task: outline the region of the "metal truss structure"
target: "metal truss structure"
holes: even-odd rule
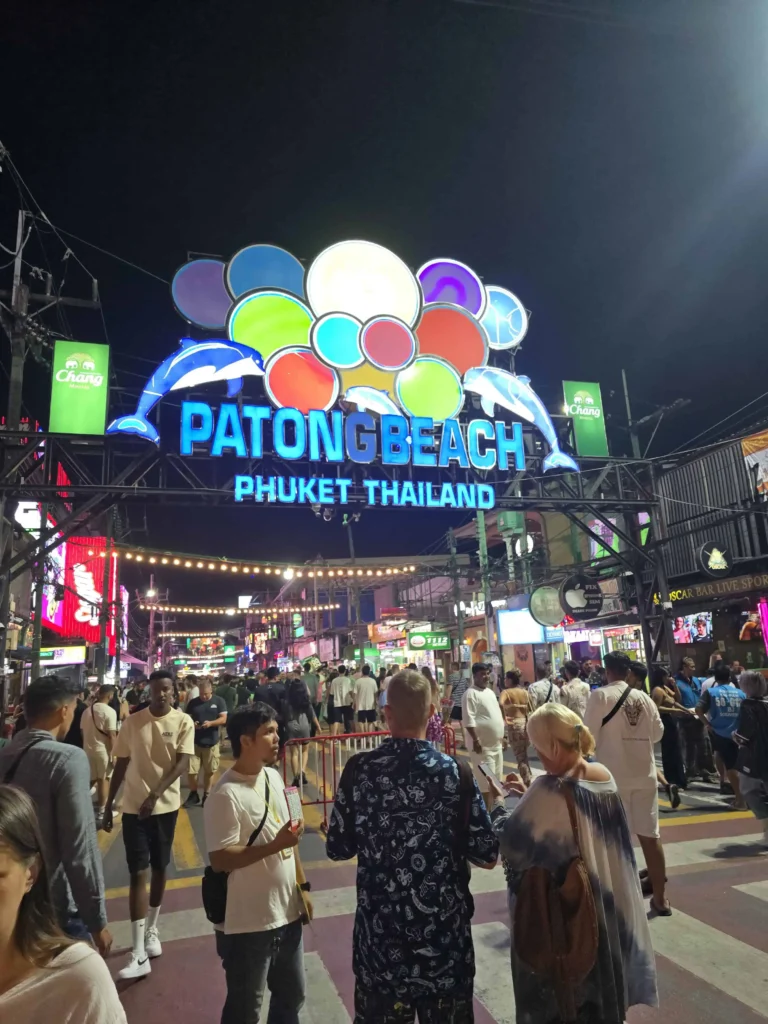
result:
[[[201,454],[183,457],[138,439],[116,436],[92,437],[0,432],[0,500],[8,513],[13,503],[24,500],[46,505],[56,521],[56,527],[43,529],[39,538],[10,554],[6,552],[0,565],[0,578],[9,582],[73,534],[84,532],[115,505],[145,504],[219,507],[233,504],[233,483],[235,473],[294,476],[319,474],[317,464],[283,461],[273,456],[247,461]],[[672,651],[670,609],[664,559],[664,523],[656,493],[653,464],[640,460],[584,459],[581,473],[541,474],[542,454],[536,438],[526,432],[527,470],[523,472],[444,470],[416,468],[419,479],[457,483],[485,482],[495,487],[495,511],[513,510],[561,513],[597,543],[603,540],[584,520],[602,523],[620,537],[623,549],[599,560],[600,578],[622,577],[626,601],[637,608],[646,646],[654,660],[662,646]],[[354,481],[349,493],[351,508],[364,501],[363,479],[371,477],[371,467],[349,462],[324,465],[325,476],[344,476]],[[649,513],[652,525],[645,543],[608,517],[622,515],[624,523],[636,522],[639,511]],[[413,478],[413,466],[394,467],[375,464],[375,473],[382,478],[401,481]],[[444,567],[423,565],[421,576],[456,574],[456,566],[447,559]],[[56,474],[61,465],[69,482],[64,486]],[[630,581],[635,592],[627,595],[625,582]],[[285,505],[285,509],[306,507]]]

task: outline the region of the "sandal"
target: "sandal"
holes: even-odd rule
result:
[[[652,897],[650,903],[650,909],[656,916],[667,917],[672,916],[672,909],[669,904],[665,907],[661,908],[657,907]]]
[[[681,800],[679,793],[679,787],[674,784],[668,784],[665,788],[666,793],[671,805],[672,809],[676,809],[680,806]]]

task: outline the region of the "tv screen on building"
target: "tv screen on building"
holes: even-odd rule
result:
[[[699,642],[712,642],[712,613],[708,611],[693,614],[674,617],[673,622],[674,639],[676,644],[689,644]]]
[[[519,610],[503,610],[498,612],[498,628],[500,645],[527,644],[545,643],[545,628],[535,621],[527,609]]]

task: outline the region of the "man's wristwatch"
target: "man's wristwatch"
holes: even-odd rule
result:
[[[312,887],[310,881],[306,881],[299,885],[300,890],[304,892],[310,892]]]

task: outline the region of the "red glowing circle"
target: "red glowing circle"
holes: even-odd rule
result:
[[[416,341],[409,327],[400,320],[390,317],[377,317],[367,322],[362,329],[360,340],[362,350],[369,362],[380,369],[394,371],[404,368],[412,362],[416,355]]]
[[[486,365],[488,357],[489,342],[487,333],[481,325],[466,309],[450,304],[429,304],[424,307],[423,315],[416,331],[420,356],[433,355],[445,360],[462,375],[469,369]]]
[[[265,386],[267,393],[274,405],[285,408],[295,408],[306,415],[312,409],[328,410],[337,400],[339,388],[338,376],[335,371],[321,362],[312,351],[302,348],[292,348],[277,353],[267,364],[265,375]]]

